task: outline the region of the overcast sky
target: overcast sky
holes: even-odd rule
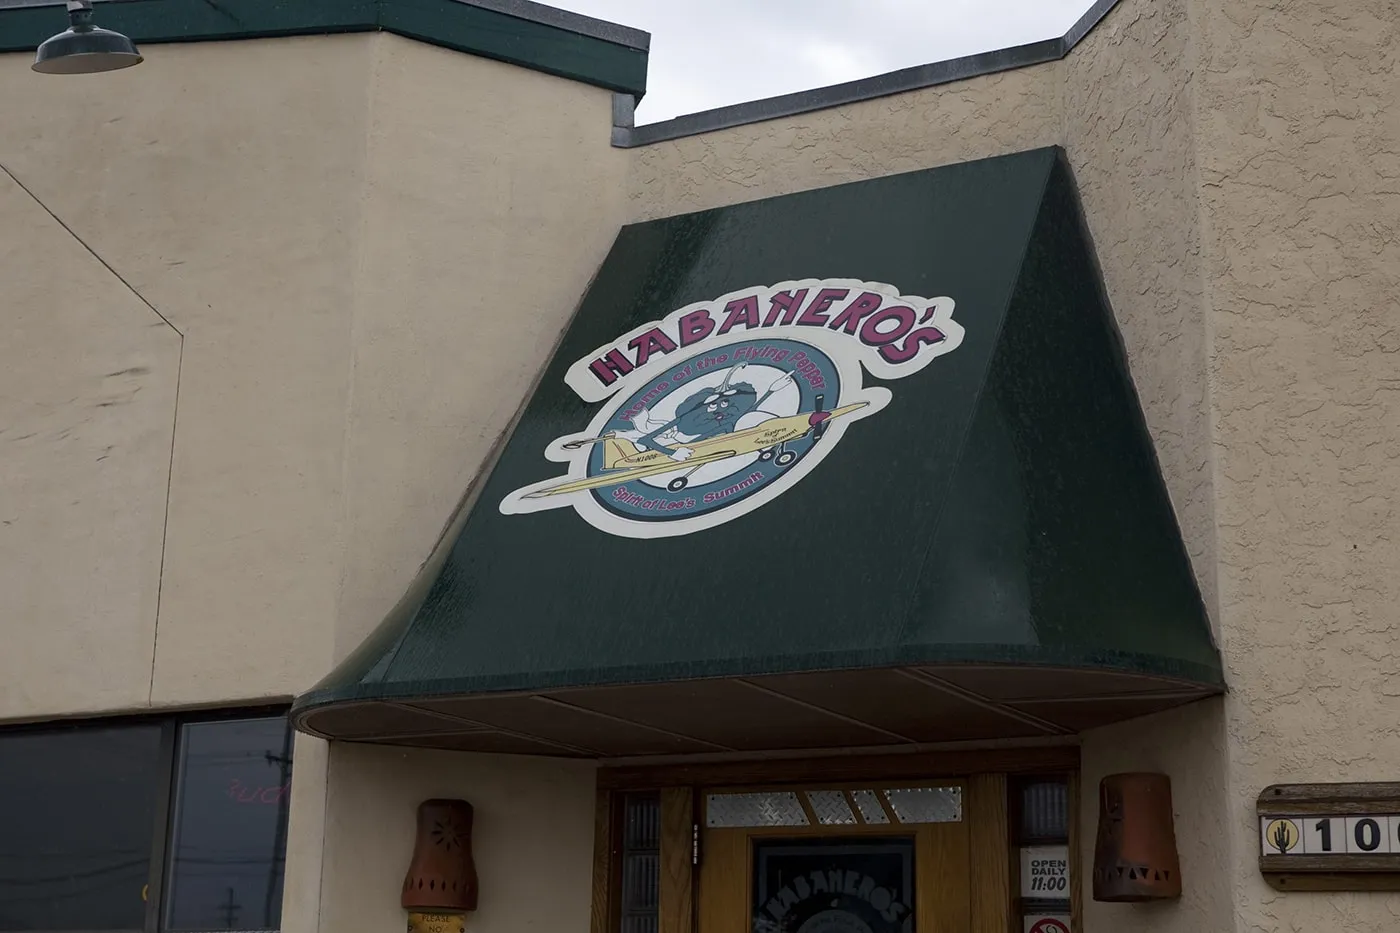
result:
[[[857,79],[903,68],[1059,36],[1092,5],[1092,0],[543,0],[550,5],[651,32],[648,91],[637,112],[637,123],[652,123],[686,113]]]

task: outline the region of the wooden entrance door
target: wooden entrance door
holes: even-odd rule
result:
[[[968,820],[964,819],[962,782],[943,781],[928,783],[799,786],[753,790],[706,790],[700,802],[699,870],[696,888],[698,933],[963,933],[971,928],[971,891]]]

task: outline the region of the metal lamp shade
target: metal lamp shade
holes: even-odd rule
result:
[[[110,71],[138,64],[144,60],[132,40],[122,34],[93,26],[89,23],[76,22],[73,26],[61,33],[50,38],[39,46],[32,69],[37,72],[49,74],[80,74]]]

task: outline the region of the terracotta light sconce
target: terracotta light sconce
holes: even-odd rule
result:
[[[401,904],[408,913],[408,933],[466,933],[466,913],[477,908],[478,884],[472,852],[473,808],[463,800],[433,799],[420,804],[417,814],[417,835],[412,859],[403,885]]]
[[[1143,902],[1178,898],[1182,891],[1181,873],[1174,831],[1170,779],[1164,774],[1136,773],[1109,775],[1100,784],[1098,828],[1093,873],[1093,898],[1101,902]]]

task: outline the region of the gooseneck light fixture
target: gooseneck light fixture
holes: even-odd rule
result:
[[[67,30],[46,40],[38,48],[32,70],[48,74],[82,74],[110,71],[138,64],[144,60],[132,40],[123,34],[93,26],[93,0],[66,0],[71,25]]]

